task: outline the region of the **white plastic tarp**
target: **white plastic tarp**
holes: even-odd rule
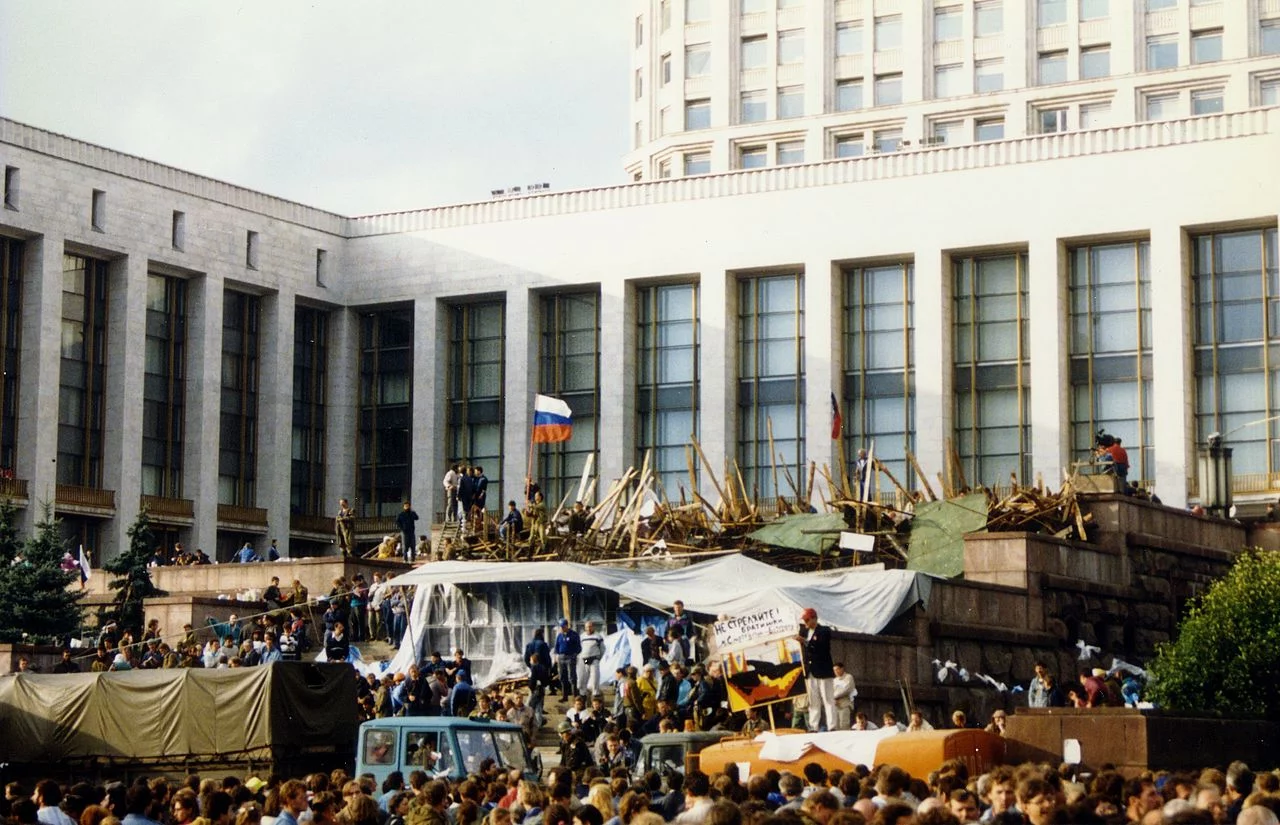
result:
[[[736,616],[772,606],[797,615],[806,607],[815,607],[822,623],[842,631],[870,634],[880,633],[896,616],[917,603],[927,603],[930,581],[926,576],[906,570],[849,571],[808,574],[785,571],[737,554],[673,569],[635,570],[562,562],[484,562],[450,561],[426,564],[392,579],[389,586],[415,586],[418,594],[410,611],[406,640],[421,639],[426,625],[427,603],[436,585],[444,589],[459,585],[543,582],[563,582],[614,591],[621,598],[667,609],[675,600],[682,600],[689,611],[714,616]],[[392,667],[404,671],[412,661],[414,645],[403,645]]]
[[[815,749],[829,753],[854,765],[874,766],[877,746],[882,739],[900,733],[895,726],[867,731],[844,731],[777,735],[771,732],[761,733],[754,741],[762,743],[759,759],[786,762],[797,762],[809,751]]]

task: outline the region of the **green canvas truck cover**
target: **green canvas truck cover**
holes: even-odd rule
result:
[[[35,763],[96,760],[165,762],[195,758],[270,759],[282,752],[354,744],[357,726],[354,672],[348,664],[281,663],[263,666],[225,669],[164,669],[54,675],[22,673],[0,679],[0,762]]]

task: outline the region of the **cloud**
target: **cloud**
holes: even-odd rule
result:
[[[91,5],[63,0],[0,0],[0,78],[0,113],[21,121],[250,187],[348,214],[395,210],[484,198],[491,188],[546,180],[559,189],[621,182],[621,154],[627,149],[628,26],[625,5],[611,0],[518,0],[387,2],[172,3],[152,0]]]

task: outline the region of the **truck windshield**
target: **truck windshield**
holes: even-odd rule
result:
[[[395,732],[391,730],[371,728],[365,730],[364,739],[364,763],[371,765],[391,765],[395,763],[396,757],[396,739]]]
[[[515,731],[495,731],[494,735],[502,766],[524,770],[528,767],[525,757],[525,750],[522,733]]]
[[[684,773],[684,757],[685,749],[683,745],[677,744],[654,746],[649,749],[647,769],[656,771],[663,775],[675,772]]]
[[[455,759],[447,737],[442,740],[438,731],[409,731],[406,736],[405,751],[403,763],[407,770],[421,768],[431,775],[451,772]]]
[[[464,730],[460,729],[456,732],[462,763],[467,774],[479,772],[480,763],[487,759],[492,759],[498,763],[498,753],[493,741],[491,732],[486,730]]]

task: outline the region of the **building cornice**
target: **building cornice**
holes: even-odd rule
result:
[[[1280,108],[1260,108],[1239,112],[1142,123],[1091,130],[1029,136],[955,146],[913,148],[887,154],[625,184],[415,210],[346,217],[13,121],[0,117],[0,141],[55,158],[345,238],[353,238],[452,229],[466,226],[813,188],[1025,164],[1264,135],[1275,131]]]

